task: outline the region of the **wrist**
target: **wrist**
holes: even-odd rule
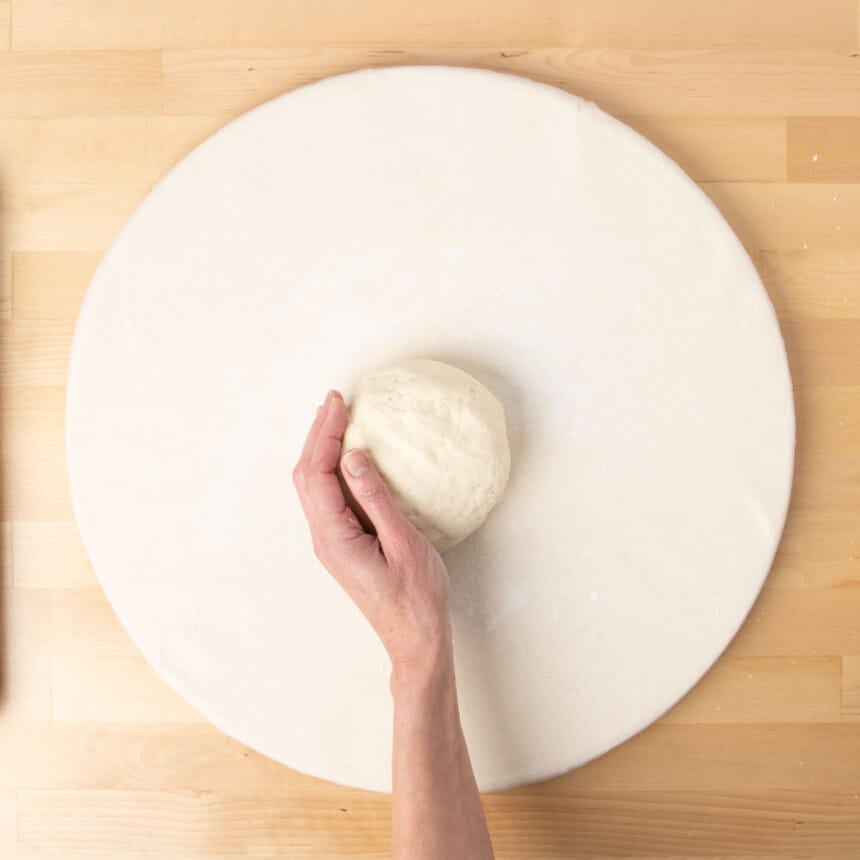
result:
[[[395,701],[410,699],[447,686],[453,686],[454,676],[453,650],[449,640],[430,644],[408,657],[392,658],[391,691]]]

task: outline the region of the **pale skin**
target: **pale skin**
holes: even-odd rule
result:
[[[382,642],[391,660],[391,689],[394,705],[393,750],[392,838],[393,860],[493,860],[493,853],[486,822],[461,725],[455,682],[447,568],[437,551],[397,508],[383,479],[365,453],[357,449],[340,456],[349,413],[341,395],[332,390],[318,410],[293,476],[310,529],[316,555],[362,612]],[[338,466],[345,482],[377,534],[366,531],[347,503],[338,476]]]

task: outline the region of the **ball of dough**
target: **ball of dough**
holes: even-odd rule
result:
[[[350,421],[344,437],[344,451],[357,447],[367,451],[386,480],[399,507],[421,532],[441,551],[458,544],[479,527],[502,496],[510,473],[510,454],[503,407],[496,397],[472,376],[457,368],[435,360],[413,359],[367,374],[356,387],[350,406]]]

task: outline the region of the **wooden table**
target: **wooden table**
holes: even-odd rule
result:
[[[166,688],[136,651],[105,601],[82,550],[70,510],[62,449],[64,381],[75,316],[94,267],[134,206],[177,159],[232,117],[270,97],[322,76],[370,65],[436,63],[478,66],[523,74],[586,96],[644,133],[674,157],[711,196],[753,254],[781,320],[795,382],[798,436],[795,490],[784,540],[766,589],[734,643],[701,684],[657,724],[596,762],[552,782],[485,797],[498,857],[860,858],[860,273],[860,65],[856,0],[650,0],[435,0],[295,2],[263,0],[0,0],[0,406],[2,410],[2,697],[0,701],[0,856],[63,860],[90,858],[387,857],[389,799],[341,788],[294,773],[222,736]]]

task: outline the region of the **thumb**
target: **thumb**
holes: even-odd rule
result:
[[[383,546],[390,541],[406,538],[414,531],[414,527],[398,507],[387,485],[375,466],[365,452],[360,449],[352,449],[343,456],[341,463],[342,474],[349,490],[374,528]]]

